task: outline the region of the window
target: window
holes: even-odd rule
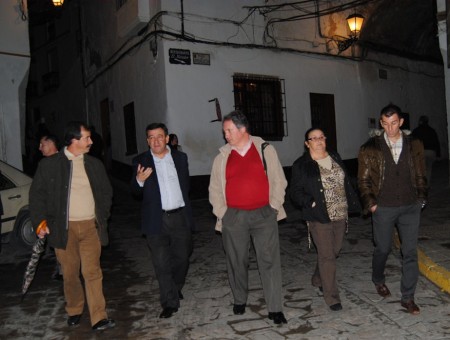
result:
[[[46,26],[47,30],[47,41],[51,41],[55,39],[56,37],[56,31],[55,22],[53,21],[49,22],[48,22]]]
[[[263,138],[270,141],[281,141],[284,136],[287,136],[287,128],[286,109],[283,104],[284,100],[284,81],[276,77],[265,76],[245,74],[234,74],[233,79],[235,109],[239,110],[245,114],[249,121],[252,134]]]
[[[126,155],[130,155],[138,153],[137,152],[136,129],[135,119],[134,106],[134,101],[124,106],[123,112],[124,110],[124,123],[126,142]]]
[[[116,8],[117,10],[121,8],[127,1],[128,0],[116,0]]]
[[[5,176],[0,172],[0,189],[1,191],[11,189],[16,187],[14,183],[12,182]]]

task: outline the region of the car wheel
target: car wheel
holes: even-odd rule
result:
[[[28,210],[25,210],[20,212],[16,220],[14,231],[15,240],[18,245],[23,247],[30,248],[35,242],[37,238],[35,231],[34,231],[32,223],[30,218],[30,214]]]

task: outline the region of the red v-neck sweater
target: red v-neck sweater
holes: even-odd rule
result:
[[[269,204],[269,185],[262,161],[254,144],[253,143],[248,152],[243,156],[233,150],[228,158],[226,168],[226,196],[227,206],[230,207],[245,210],[252,210],[260,208]]]

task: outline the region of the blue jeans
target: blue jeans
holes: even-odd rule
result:
[[[394,227],[397,225],[401,244],[402,264],[401,292],[402,296],[402,302],[414,298],[415,291],[419,273],[417,255],[418,232],[420,223],[420,216],[421,208],[420,204],[414,204],[397,207],[386,207],[378,206],[372,216],[374,241],[375,245],[372,262],[372,281],[376,284],[381,284],[385,282],[385,276],[384,272],[387,259],[391,251]]]

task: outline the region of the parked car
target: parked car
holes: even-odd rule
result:
[[[29,190],[33,179],[21,171],[0,160],[0,192],[4,213],[1,217],[1,231],[2,235],[10,232],[10,242],[13,242],[22,247],[31,247],[34,243],[36,239],[36,235],[31,222],[29,210]]]

